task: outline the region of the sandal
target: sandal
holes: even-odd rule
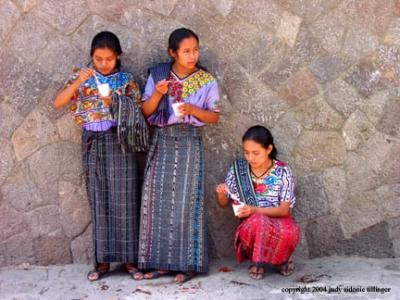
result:
[[[254,265],[249,267],[249,274],[250,278],[254,279],[255,280],[259,280],[264,278],[264,276],[265,272],[264,267],[256,266]]]
[[[135,265],[131,263],[126,263],[125,265],[125,269],[128,274],[134,279],[138,280],[141,278],[137,279],[136,277],[138,276],[135,274],[141,273],[141,274],[143,273],[139,271],[137,267],[133,266]]]
[[[185,273],[180,273],[175,276],[175,282],[179,284],[182,284],[188,281],[193,278],[197,275],[196,272],[183,272]]]
[[[88,272],[87,277],[88,280],[91,281],[96,281],[102,278],[109,270],[109,264],[105,264],[99,263],[101,264],[96,265],[95,269]]]
[[[144,274],[143,278],[146,279],[155,279],[169,274],[169,271],[167,270],[153,270],[155,271],[148,272]]]
[[[278,267],[279,273],[284,276],[290,276],[294,271],[294,264],[293,260],[289,259],[289,260]]]

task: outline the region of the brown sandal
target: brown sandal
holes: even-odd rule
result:
[[[250,278],[254,279],[255,280],[259,280],[264,278],[265,272],[264,267],[253,265],[249,267],[249,274]]]
[[[294,264],[293,260],[289,259],[289,260],[278,267],[279,273],[284,276],[290,276],[294,271]]]
[[[176,275],[174,281],[179,284],[182,284],[190,280],[196,276],[198,274],[195,272],[184,272]],[[178,278],[181,276],[181,279]]]
[[[91,281],[96,281],[100,279],[106,274],[108,273],[109,269],[109,264],[105,264],[101,263],[97,265],[96,265],[95,269],[88,272],[87,277],[88,280]]]
[[[143,277],[145,279],[155,279],[164,276],[168,275],[170,272],[167,270],[153,270],[155,271],[146,272]]]
[[[125,265],[125,269],[126,271],[132,278],[138,280],[136,279],[137,275],[135,274],[141,273],[136,266],[133,265],[135,264],[127,263]]]

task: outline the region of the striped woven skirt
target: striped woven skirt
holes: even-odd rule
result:
[[[236,231],[234,244],[235,246],[236,257],[239,262],[249,259],[254,263],[266,263],[274,265],[279,265],[286,262],[290,257],[294,251],[299,241],[299,226],[293,220],[291,216],[274,218],[259,214],[254,214],[241,222]]]
[[[137,173],[137,165],[135,153],[122,154],[121,146],[117,140],[117,130],[113,128],[104,132],[97,132],[83,131],[82,140],[83,167],[89,201],[91,206],[95,255],[96,263],[125,262],[137,263],[140,200],[138,196]]]
[[[187,271],[208,272],[208,260],[206,248],[204,199],[204,152],[200,129],[186,124],[181,124],[160,128],[156,128],[148,156],[142,193],[140,238],[139,236],[139,267],[143,269],[162,269],[183,272]]]

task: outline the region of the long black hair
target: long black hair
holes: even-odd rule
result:
[[[274,144],[274,140],[272,135],[270,131],[265,127],[260,125],[256,125],[249,128],[243,136],[242,138],[242,142],[244,142],[250,140],[255,142],[259,144],[264,148],[267,149],[271,144],[273,148],[272,150],[269,154],[269,158],[273,159],[277,159],[278,152],[277,149]]]
[[[194,38],[198,41],[196,42],[199,43],[199,38],[197,34],[190,29],[181,27],[175,30],[170,34],[168,41],[168,49],[173,50],[171,51],[175,52],[180,48],[180,44],[184,39],[189,38]]]
[[[199,38],[197,34],[193,31],[191,29],[182,27],[175,30],[170,34],[168,41],[168,50],[171,50],[176,53],[179,49],[182,41],[187,38],[195,38],[198,44],[199,44]],[[198,62],[196,65],[197,68],[207,71],[207,69],[199,64]]]
[[[100,49],[107,48],[115,52],[118,56],[122,54],[122,50],[119,39],[118,38],[115,34],[109,31],[102,31],[98,33],[94,36],[94,37],[91,44],[90,56],[92,57],[96,49]],[[117,62],[116,67],[119,70],[121,66],[121,62],[119,58],[117,58]]]

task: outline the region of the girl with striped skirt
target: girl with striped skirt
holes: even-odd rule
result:
[[[77,124],[82,126],[82,159],[83,173],[86,183],[87,193],[91,208],[95,256],[95,267],[86,277],[91,281],[98,280],[109,270],[111,262],[123,262],[128,273],[132,275],[136,272],[139,226],[139,208],[137,163],[135,153],[122,151],[117,132],[117,123],[111,108],[115,95],[126,96],[127,101],[140,101],[141,96],[138,86],[133,80],[132,74],[126,72],[121,69],[119,57],[122,52],[118,37],[110,32],[104,31],[97,34],[92,41],[91,49],[92,67],[77,69],[68,81],[64,89],[59,93],[54,102],[54,107],[59,108],[69,104],[73,118]]]
[[[259,126],[249,128],[243,137],[244,158],[236,160],[229,171],[224,184],[218,185],[216,189],[218,202],[221,207],[226,207],[231,203],[237,216],[242,220],[236,231],[234,242],[237,260],[241,262],[248,259],[252,262],[249,271],[250,277],[254,279],[263,279],[266,263],[275,266],[283,276],[288,276],[293,272],[294,268],[293,262],[290,258],[299,241],[299,227],[291,217],[291,209],[295,203],[294,184],[291,170],[288,165],[276,159],[277,151],[273,143],[273,137],[267,128]]]
[[[198,66],[199,52],[199,39],[193,31],[181,27],[170,34],[168,51],[174,62],[158,65],[151,69],[143,97],[143,112],[155,129],[148,156],[142,193],[140,234],[139,241],[139,267],[148,270],[145,274],[137,274],[136,279],[152,279],[171,273],[176,273],[175,282],[180,283],[185,282],[200,272],[208,272],[208,264],[205,227],[204,188],[204,153],[201,130],[206,123],[217,123],[219,119],[219,111],[217,107],[219,96],[217,83],[213,76]]]

